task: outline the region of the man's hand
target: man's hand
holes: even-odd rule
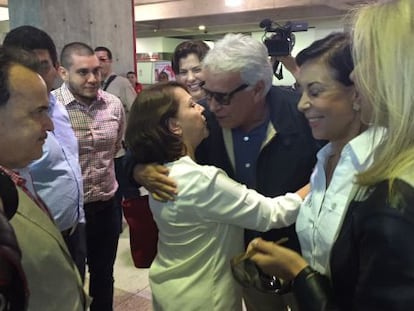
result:
[[[133,177],[136,182],[148,190],[151,194],[155,200],[162,201],[172,201],[177,193],[177,185],[174,180],[168,177],[169,171],[167,168],[161,165],[153,164],[136,164],[133,170]]]

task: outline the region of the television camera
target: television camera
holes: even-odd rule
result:
[[[293,32],[303,31],[307,31],[309,25],[305,22],[288,22],[282,26],[274,22],[269,19],[265,19],[260,22],[259,26],[264,29],[265,32],[262,39],[268,50],[269,56],[286,56],[290,55],[295,43],[295,37]]]
[[[308,27],[308,23],[304,22],[292,22],[288,21],[286,24],[282,25],[276,23],[269,19],[265,19],[260,22],[259,26],[265,30],[262,40],[266,47],[268,51],[268,55],[273,58],[273,68],[274,74],[279,80],[283,78],[282,69],[281,65],[278,73],[277,70],[280,62],[274,59],[275,57],[286,56],[290,55],[295,44],[295,36],[293,32],[303,31],[307,31]]]

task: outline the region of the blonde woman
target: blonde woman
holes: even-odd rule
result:
[[[410,0],[397,0],[393,1],[380,1],[362,8],[356,13],[354,35],[354,58],[356,66],[352,77],[362,97],[361,118],[366,123],[372,124],[378,129],[386,127],[388,133],[374,153],[374,163],[357,177],[357,181],[361,187],[348,209],[331,252],[329,269],[323,275],[309,267],[309,263],[296,253],[283,247],[258,239],[253,241],[250,246],[258,252],[251,258],[267,273],[276,275],[286,280],[293,280],[293,288],[302,310],[414,310],[414,245],[411,238],[414,234],[414,137],[414,124],[411,119],[414,112],[414,92],[411,84],[414,78],[414,59],[412,55],[412,47],[414,43],[413,27],[414,2]],[[382,134],[377,132],[377,137]]]

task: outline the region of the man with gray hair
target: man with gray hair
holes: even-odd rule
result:
[[[215,118],[209,118],[210,135],[196,150],[197,163],[212,165],[222,168],[229,176],[266,196],[272,197],[295,191],[308,183],[315,163],[318,146],[303,115],[296,108],[300,94],[271,85],[273,73],[267,50],[264,44],[249,36],[238,34],[228,34],[216,43],[215,47],[209,51],[203,61],[204,88],[209,107]],[[161,166],[145,166],[137,165],[134,169],[134,177],[137,182],[159,197],[167,199],[176,191],[174,182],[166,178],[166,169]],[[295,309],[292,301],[284,301],[284,296],[263,293],[254,288],[245,288],[244,299],[248,310],[286,310],[286,304]],[[295,231],[295,224],[286,228],[273,230],[263,233],[246,230],[245,235],[246,243],[259,236],[267,240],[276,241],[283,237],[288,237],[287,246],[300,252],[299,244]]]
[[[203,60],[205,82],[203,87],[206,92],[210,110],[215,116],[215,122],[210,123],[210,137],[197,150],[198,163],[212,164],[223,168],[231,177],[266,196],[275,196],[297,190],[308,182],[316,160],[317,144],[313,138],[307,122],[296,106],[299,100],[299,94],[272,85],[273,74],[266,47],[260,42],[249,36],[238,34],[227,34],[223,39],[219,40]],[[244,297],[248,310],[286,310],[283,296],[264,294],[253,288],[245,288]],[[245,230],[245,243],[259,236],[267,240],[276,241],[283,237],[288,237],[287,246],[299,252],[300,248],[295,231],[295,225],[282,229],[276,229],[263,233]]]

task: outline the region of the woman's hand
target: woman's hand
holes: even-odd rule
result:
[[[255,253],[249,258],[253,261],[268,275],[273,275],[286,281],[293,280],[299,272],[309,265],[298,253],[275,243],[266,241],[258,237],[249,244],[247,252],[253,251]]]
[[[304,200],[307,195],[308,195],[311,190],[311,187],[309,182],[308,184],[304,186],[295,192],[303,199],[301,200]]]

